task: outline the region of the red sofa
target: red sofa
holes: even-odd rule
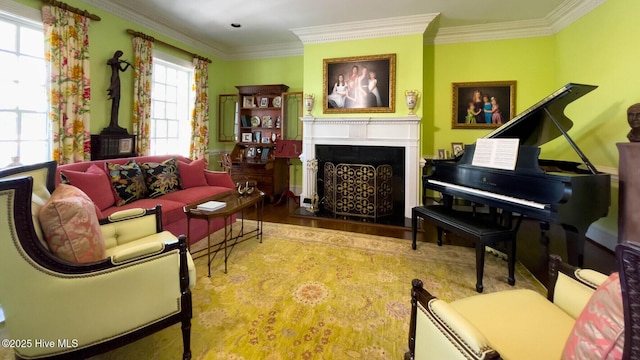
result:
[[[133,208],[153,208],[159,203],[162,207],[162,221],[163,229],[169,231],[175,235],[187,234],[187,218],[182,208],[187,204],[196,202],[205,198],[235,190],[234,183],[228,173],[224,172],[207,170],[203,160],[193,161],[179,155],[157,155],[92,161],[61,165],[56,168],[56,185],[61,182],[61,171],[72,185],[76,186],[85,192],[93,201],[96,205],[96,210],[99,218],[106,217],[118,211]],[[183,189],[154,198],[146,198],[137,200],[121,206],[116,206],[115,201],[109,205],[109,191],[113,192],[106,170],[106,162],[124,164],[133,159],[138,163],[153,162],[160,163],[171,158],[176,158],[179,162],[181,173]],[[206,221],[194,219],[191,223],[189,243],[193,243],[203,238],[207,235]],[[222,219],[216,219],[211,222],[209,231],[213,232],[225,226]],[[104,171],[104,175],[97,172],[93,164]],[[109,182],[105,182],[105,177]]]

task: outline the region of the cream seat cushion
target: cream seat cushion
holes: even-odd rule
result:
[[[144,250],[149,249],[156,245],[157,245],[157,252],[163,251],[163,243],[168,242],[175,241],[175,236],[167,230],[159,233],[155,233],[138,239],[134,241],[106,249],[106,256],[112,258],[112,261],[117,262],[119,258],[126,260],[135,257],[139,249],[143,250],[140,254],[141,255],[148,255],[148,252]],[[189,274],[189,287],[194,288],[196,281],[196,272],[195,265],[189,252],[187,252],[187,263]]]
[[[491,346],[499,352],[503,359],[515,359],[519,360],[534,359],[560,359],[566,341],[573,327],[575,320],[540,294],[531,290],[510,290],[494,293],[474,296],[455,301],[449,304],[454,308],[479,330],[487,339]]]

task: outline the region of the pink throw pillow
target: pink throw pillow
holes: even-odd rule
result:
[[[38,214],[38,218],[46,241],[54,254],[65,260],[76,263],[87,263],[101,260],[105,258],[105,244],[93,203],[82,191],[73,186],[65,184],[59,184],[47,202],[43,205]]]
[[[561,359],[622,359],[624,343],[624,318],[621,287],[618,273],[614,273],[598,287],[577,319],[573,329],[567,341]]]
[[[204,159],[198,159],[188,164],[179,160],[178,162],[182,188],[186,189],[188,188],[200,186],[207,186],[208,184],[204,174],[206,163]]]
[[[61,176],[67,183],[80,189],[95,203],[99,210],[104,210],[114,205],[115,201],[110,180],[106,172],[94,164],[93,164],[84,172],[65,170],[60,171]]]

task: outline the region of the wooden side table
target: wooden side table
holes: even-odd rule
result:
[[[188,244],[191,244],[190,231],[191,219],[199,219],[207,221],[207,229],[210,229],[210,221],[217,218],[224,218],[224,240],[211,245],[211,233],[207,230],[207,247],[192,254],[193,260],[204,256],[206,252],[208,267],[208,276],[211,277],[211,272],[210,265],[218,251],[224,248],[224,272],[227,273],[227,260],[234,246],[238,243],[257,237],[262,244],[263,216],[264,202],[265,194],[257,189],[250,195],[241,195],[236,192],[232,192],[221,196],[217,195],[183,207],[187,218],[187,230]],[[239,212],[244,214],[244,210],[252,206],[257,206],[257,211],[256,228],[245,233],[244,224],[244,216],[242,217],[239,231],[234,236],[233,229],[233,223],[231,220],[231,216]],[[221,209],[213,211],[209,211],[197,209],[197,205],[211,200],[225,202],[226,206]],[[202,253],[196,257],[195,253]],[[212,246],[217,248],[212,251]]]

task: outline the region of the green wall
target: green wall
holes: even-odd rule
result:
[[[606,166],[617,167],[618,161],[618,152],[615,146],[615,142],[628,142],[626,135],[630,129],[627,120],[626,111],[629,106],[640,101],[640,48],[636,43],[638,39],[638,13],[640,13],[640,1],[609,0],[602,5],[557,34],[557,64],[559,81],[572,81],[592,84],[600,86],[567,112],[571,118],[578,120],[571,134],[594,163]],[[565,146],[558,146],[557,153],[569,151]]]
[[[227,73],[231,75],[226,84],[228,92],[237,92],[236,85],[275,84],[284,84],[289,86],[289,91],[303,91],[303,81],[302,77],[303,69],[303,56],[295,56],[293,57],[286,57],[248,60],[235,61],[229,62],[226,69]]]
[[[516,81],[516,95],[515,100],[517,114],[561,86],[555,82],[555,42],[553,37],[534,38],[466,43],[431,45],[426,46],[433,54],[433,85],[432,97],[425,100],[425,106],[433,108],[432,117],[425,117],[422,137],[424,155],[434,155],[440,147],[451,151],[451,142],[473,143],[476,139],[490,133],[489,129],[452,129],[452,82]]]

